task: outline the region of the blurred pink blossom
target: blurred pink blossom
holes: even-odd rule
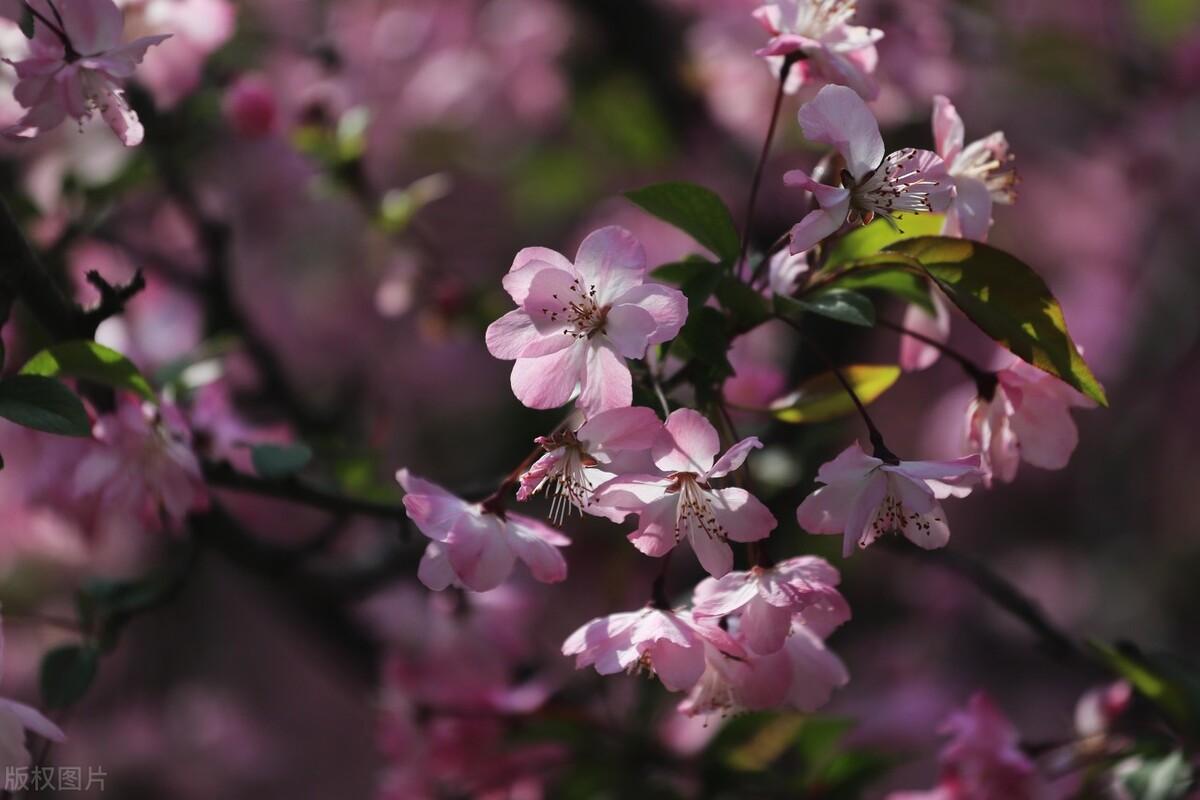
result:
[[[824,82],[845,85],[869,101],[879,93],[872,76],[878,61],[875,45],[884,35],[881,30],[847,24],[856,12],[857,0],[780,0],[761,6],[753,14],[771,36],[771,41],[756,54],[761,56],[802,58],[792,67],[798,75],[798,83]]]

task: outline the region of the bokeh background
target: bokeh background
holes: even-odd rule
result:
[[[147,144],[127,152],[102,128],[64,128],[33,143],[0,147],[0,184],[48,263],[84,302],[93,296],[82,275],[95,268],[116,281],[145,269],[149,288],[98,334],[162,380],[187,374],[198,418],[213,420],[212,438],[303,439],[319,454],[307,478],[357,495],[396,500],[391,476],[400,465],[476,497],[492,488],[558,417],[523,409],[508,391],[508,365],[486,354],[482,330],[509,305],[498,283],[518,248],[538,244],[570,253],[589,230],[611,223],[632,229],[657,265],[700,249],[621,198],[620,192],[664,179],[694,180],[718,190],[739,218],[774,96],[774,78],[753,52],[764,38],[743,0],[126,0],[127,35],[169,30],[177,38],[151,52],[132,95],[147,127]],[[643,604],[655,569],[608,524],[571,522],[570,581],[554,587],[522,583],[477,600],[431,595],[414,581],[420,542],[405,541],[395,526],[226,492],[217,494],[228,520],[193,532],[188,578],[168,604],[135,620],[86,699],[63,720],[71,741],[53,751],[53,763],[104,766],[109,797],[249,798],[415,796],[421,780],[445,781],[446,797],[468,794],[528,768],[544,778],[545,796],[628,797],[700,791],[718,719],[701,728],[673,715],[675,699],[640,679],[575,673],[556,648],[586,618]],[[1052,474],[1023,465],[1018,481],[954,504],[952,546],[982,560],[1040,602],[1052,619],[1072,633],[1195,655],[1200,557],[1200,271],[1197,266],[1200,106],[1200,6],[1191,0],[862,0],[858,19],[881,29],[878,113],[890,146],[929,146],[931,96],[950,95],[966,121],[968,141],[1001,128],[1011,141],[1021,179],[1017,205],[999,209],[991,241],[1023,258],[1047,279],[1111,400],[1111,409],[1079,412],[1080,444],[1069,468]],[[881,755],[892,767],[862,795],[932,783],[937,723],[977,688],[989,690],[1033,743],[1069,737],[1075,699],[1101,677],[1060,662],[962,578],[919,559],[872,551],[841,562],[829,542],[801,534],[791,520],[820,463],[862,432],[855,420],[802,428],[745,414],[738,426],[769,441],[756,474],[782,524],[769,543],[772,554],[824,553],[840,566],[855,619],[831,639],[853,676],[826,711],[854,722],[844,746]],[[4,694],[34,698],[39,655],[71,635],[20,614],[70,612],[71,591],[91,578],[140,575],[189,545],[131,530],[89,530],[37,501],[39,449],[25,432],[0,421],[0,588],[8,636]],[[957,455],[970,384],[947,362],[903,380],[874,405],[892,448],[919,458]],[[535,725],[437,717],[426,708],[464,672],[488,671],[493,660],[503,681],[534,676],[552,696]],[[803,202],[782,187],[781,172],[815,162],[793,119],[804,93],[788,99],[753,230],[764,248],[796,221]],[[812,370],[786,331],[766,327],[738,346],[736,392],[779,395]],[[828,327],[841,359],[894,362],[895,336]],[[4,332],[10,370],[45,340],[21,314]],[[991,345],[957,316],[953,344],[986,361]],[[213,226],[228,225],[221,289],[212,288]],[[669,584],[682,593],[701,576],[689,558],[675,559]],[[19,114],[4,90],[0,113],[5,124]],[[5,26],[0,48],[19,45],[19,30]]]

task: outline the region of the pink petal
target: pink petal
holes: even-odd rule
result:
[[[849,675],[842,661],[833,653],[827,649],[824,642],[801,626],[796,626],[785,646],[792,668],[792,680],[788,700],[790,707],[803,712],[812,712],[826,704],[830,698],[834,689],[846,685],[849,681]]]
[[[911,514],[905,517],[903,533],[911,542],[924,549],[931,550],[943,547],[949,542],[950,534],[945,513],[940,503],[934,501],[930,510],[916,517]]]
[[[662,428],[662,423],[651,409],[644,407],[629,407],[609,410],[591,417],[576,433],[585,450],[593,455],[630,450],[649,450]]]
[[[934,308],[934,315],[915,304],[909,305],[903,320],[903,327],[944,344],[949,338],[951,321],[949,311],[938,289],[932,289],[930,295]],[[940,349],[921,340],[908,336],[901,336],[899,362],[904,371],[918,371],[926,369],[936,363],[942,353]]]
[[[478,592],[488,591],[497,587],[506,580],[513,568],[515,556],[502,530],[500,521],[490,515],[479,517],[465,514],[451,531],[445,541],[445,546],[455,573],[466,587]]]
[[[886,496],[888,484],[885,474],[877,470],[863,483],[851,503],[844,530],[843,549],[843,557],[849,557],[864,538],[869,524]]]
[[[739,488],[727,488],[713,491],[713,512],[731,540],[741,542],[756,541],[767,537],[778,524],[776,519],[760,501],[746,490]]]
[[[750,649],[759,654],[769,654],[777,651],[783,646],[791,627],[792,613],[790,609],[776,607],[756,596],[746,607],[740,616],[741,624],[739,629],[745,638]]]
[[[688,310],[687,299],[680,290],[658,284],[643,284],[621,294],[616,300],[617,304],[634,304],[646,310],[655,321],[656,326],[649,340],[649,344],[659,344],[675,338],[686,321]]]
[[[914,479],[925,481],[938,499],[944,499],[949,496],[964,497],[970,494],[971,487],[981,479],[980,459],[977,454],[947,461],[904,461],[897,467],[887,466],[891,470],[901,472]]]
[[[693,528],[689,536],[689,540],[700,564],[711,576],[719,578],[727,574],[733,566],[733,554],[731,548],[725,539]]]
[[[706,474],[707,478],[720,478],[740,468],[752,450],[764,447],[758,437],[748,437],[729,448]]]
[[[662,557],[676,546],[676,520],[677,498],[673,495],[668,495],[648,504],[639,513],[638,528],[627,536],[629,541],[643,554],[653,557]]]
[[[847,167],[856,180],[861,180],[872,172],[883,160],[885,154],[884,145],[877,122],[861,97],[853,89],[832,84],[824,86],[814,99],[802,106],[799,113],[799,121],[805,136],[809,141],[827,144],[838,150],[846,160]]]
[[[691,472],[702,475],[713,467],[714,460],[721,447],[717,431],[703,415],[693,409],[681,408],[670,414],[660,435],[652,448],[651,453],[657,467],[665,472]]]
[[[651,337],[657,329],[657,323],[648,311],[638,305],[628,304],[620,304],[612,307],[608,313],[604,330],[607,337],[613,344],[617,353],[623,357],[639,359],[644,357]]]
[[[947,212],[944,232],[948,235],[954,235],[980,242],[986,242],[992,221],[993,200],[989,188],[981,181],[973,178],[959,176],[954,178],[955,196]]]
[[[468,512],[469,504],[437,485],[413,475],[406,469],[400,469],[395,476],[406,493],[402,501],[409,517],[423,534],[436,541],[445,541],[446,537],[462,515]]]
[[[861,484],[853,482],[840,482],[818,488],[806,497],[797,508],[797,522],[804,531],[814,534],[840,534],[844,532],[851,505],[857,496]]]
[[[703,649],[699,645],[684,647],[665,641],[658,641],[648,649],[651,664],[656,674],[669,691],[681,691],[689,689],[699,680],[704,671],[705,664]]]
[[[704,590],[698,585],[693,596],[694,604],[693,615],[698,618],[714,618],[726,616],[737,611],[758,595],[757,582],[744,572],[727,574],[719,579],[706,578],[702,583]]]
[[[553,583],[563,581],[567,575],[567,565],[558,548],[569,543],[566,537],[534,520],[523,518],[510,514],[507,523],[507,529],[509,545],[518,558],[526,564],[535,579],[544,583]]]
[[[855,441],[832,460],[823,464],[818,471],[817,480],[827,485],[846,481],[859,481],[884,463],[879,459],[868,455],[863,451],[859,442]]]
[[[587,287],[575,272],[551,269],[542,269],[530,281],[522,307],[529,316],[536,329],[544,335],[563,335],[563,331],[571,330],[573,326],[568,321],[573,313],[572,308],[589,302]]]
[[[1040,468],[1053,470],[1065,468],[1078,442],[1078,431],[1066,405],[1060,399],[1035,389],[1028,389],[1023,394],[1022,404],[1010,420],[1013,430],[1019,441],[1022,458],[1027,462]]]
[[[110,88],[106,93],[105,98],[101,100],[100,107],[101,116],[126,147],[133,147],[142,143],[144,136],[144,129],[137,115],[129,105],[123,94],[114,88]]]
[[[457,579],[447,553],[443,547],[435,542],[430,542],[426,547],[419,564],[417,575],[422,584],[432,591],[442,591],[455,583]]]
[[[952,163],[963,148],[964,140],[964,125],[955,107],[948,98],[942,95],[937,95],[934,99],[932,122],[936,153],[948,163]]]
[[[633,512],[639,511],[651,503],[667,496],[667,490],[671,485],[670,479],[655,475],[623,475],[597,487],[594,497],[595,502],[611,507]]]
[[[529,247],[518,252],[509,271],[502,280],[503,286],[515,303],[519,306],[523,305],[528,294],[530,283],[544,269],[555,269],[570,273],[574,272],[574,268],[570,261],[555,251],[539,247]]]
[[[60,4],[59,10],[66,33],[76,51],[83,55],[93,55],[115,48],[120,44],[124,23],[123,14],[112,0],[69,0]],[[38,11],[51,20],[55,19],[54,12],[46,0],[38,0]]]
[[[132,77],[150,47],[155,46],[172,37],[170,33],[139,38],[125,45],[108,50],[100,54],[85,58],[81,62],[84,67],[101,71],[113,78],[122,79]]]
[[[793,256],[807,251],[838,231],[846,221],[850,206],[850,196],[847,191],[844,198],[840,204],[829,209],[819,208],[810,212],[791,229],[789,251]]]
[[[575,267],[588,287],[596,289],[597,302],[601,305],[610,304],[626,292],[644,283],[646,266],[644,248],[627,229],[616,226],[609,226],[591,233],[581,244],[575,259]]]
[[[24,704],[11,700],[0,698],[0,713],[6,711],[16,717],[25,728],[45,738],[55,742],[62,742],[66,740],[64,732],[54,723],[37,710]]]
[[[586,342],[574,341],[568,348],[548,355],[532,358],[522,358],[515,361],[510,380],[511,387],[516,397],[527,407],[541,409],[557,408],[568,402],[584,377],[590,348]]]
[[[531,358],[550,354],[569,347],[573,342],[572,338],[561,333],[543,334],[537,330],[525,309],[514,309],[489,325],[485,338],[488,351],[496,358],[504,360],[513,360],[523,357]]]
[[[616,408],[629,407],[632,402],[632,378],[628,365],[607,341],[593,340],[586,348],[586,372],[581,381],[582,389],[576,405],[590,415]]]

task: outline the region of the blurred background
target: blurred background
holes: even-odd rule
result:
[[[102,126],[64,127],[30,144],[0,144],[0,185],[44,258],[82,302],[95,302],[88,269],[118,281],[144,269],[149,287],[97,334],[183,398],[201,450],[220,457],[230,442],[302,439],[317,452],[306,478],[357,496],[396,501],[392,474],[401,466],[471,496],[487,494],[559,417],[522,408],[508,389],[508,365],[487,355],[482,330],[510,306],[499,281],[519,248],[540,244],[569,254],[592,228],[619,223],[636,233],[657,265],[701,249],[621,198],[620,192],[665,179],[698,181],[718,191],[740,219],[776,85],[756,51],[765,37],[743,0],[125,0],[126,36],[171,31],[175,38],[150,53],[130,94],[148,130],[144,147],[126,151]],[[52,764],[103,766],[107,796],[135,798],[434,797],[653,797],[721,794],[712,747],[737,720],[685,723],[657,683],[574,671],[557,647],[584,620],[643,604],[656,568],[606,522],[572,520],[569,582],[552,587],[523,582],[477,598],[429,594],[414,579],[421,546],[389,524],[228,492],[187,538],[83,524],[46,502],[38,438],[0,420],[0,590],[8,637],[3,694],[34,699],[39,656],[71,635],[37,618],[69,612],[78,586],[183,563],[187,575],[168,602],[133,621],[86,699],[61,720],[70,740],[52,751]],[[963,113],[969,141],[1001,128],[1010,139],[1020,177],[1017,205],[999,208],[991,241],[1035,267],[1061,300],[1074,337],[1108,390],[1112,408],[1077,413],[1081,442],[1068,469],[1049,473],[1024,465],[1017,480],[953,505],[953,544],[1009,578],[1072,634],[1196,655],[1200,536],[1200,332],[1196,186],[1200,186],[1200,5],[1192,0],[861,0],[858,21],[881,29],[878,114],[889,147],[929,147],[932,95],[947,94]],[[889,788],[931,785],[939,721],[979,687],[991,693],[1033,743],[1069,737],[1076,698],[1100,679],[1056,659],[958,575],[880,549],[841,561],[834,542],[800,533],[793,519],[819,464],[863,432],[856,420],[802,427],[744,414],[738,427],[773,443],[756,459],[756,476],[781,524],[768,545],[774,556],[820,552],[841,568],[854,619],[831,639],[853,676],[824,715],[843,719],[852,778],[811,796],[879,797]],[[946,359],[928,371],[906,376],[874,406],[891,448],[912,458],[955,457],[972,385]],[[764,328],[738,345],[729,397],[773,398],[813,371],[785,329]],[[816,162],[794,122],[807,91],[787,99],[753,231],[764,249],[800,217],[803,199],[782,186],[781,173]],[[439,701],[481,686],[529,691],[549,699],[525,720],[438,709]],[[828,327],[840,359],[894,364],[894,335]],[[46,340],[21,309],[4,331],[10,370]],[[991,345],[956,316],[953,345],[986,361]],[[701,576],[689,557],[674,563],[668,585],[682,594]],[[0,21],[0,50],[24,46],[18,27]],[[0,122],[20,116],[7,87],[0,94]]]

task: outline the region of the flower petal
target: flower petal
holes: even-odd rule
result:
[[[707,473],[706,478],[720,478],[740,468],[752,450],[762,448],[764,444],[756,437],[748,437],[730,447],[713,466]]]
[[[823,143],[834,147],[846,160],[848,169],[856,180],[860,181],[872,172],[883,160],[885,154],[884,145],[876,119],[858,93],[848,87],[830,84],[822,88],[815,98],[804,105],[799,112],[799,121],[805,136],[809,141]]]
[[[632,378],[628,365],[608,341],[596,339],[586,347],[586,371],[581,383],[581,393],[576,404],[589,415],[616,408],[629,407],[632,402]]]
[[[936,95],[934,99],[932,118],[932,125],[936,152],[948,163],[952,163],[964,146],[964,126],[962,120],[955,107],[948,98],[942,95]]]
[[[645,251],[639,241],[626,229],[616,226],[608,226],[592,233],[581,243],[575,259],[575,267],[589,289],[595,287],[597,302],[602,305],[610,304],[626,292],[644,283],[646,267]]]
[[[703,415],[693,409],[680,408],[670,414],[661,433],[652,448],[651,453],[656,466],[665,472],[690,472],[702,475],[713,467],[714,460],[721,446],[717,431]]]
[[[616,300],[617,304],[634,304],[646,310],[655,321],[656,327],[649,340],[649,344],[659,344],[675,338],[686,321],[688,310],[687,299],[679,289],[658,284],[643,284],[621,294]]]
[[[510,380],[511,387],[516,397],[527,407],[541,409],[557,408],[568,402],[584,377],[590,348],[586,342],[574,341],[569,347],[551,354],[533,358],[521,358],[515,361]]]

